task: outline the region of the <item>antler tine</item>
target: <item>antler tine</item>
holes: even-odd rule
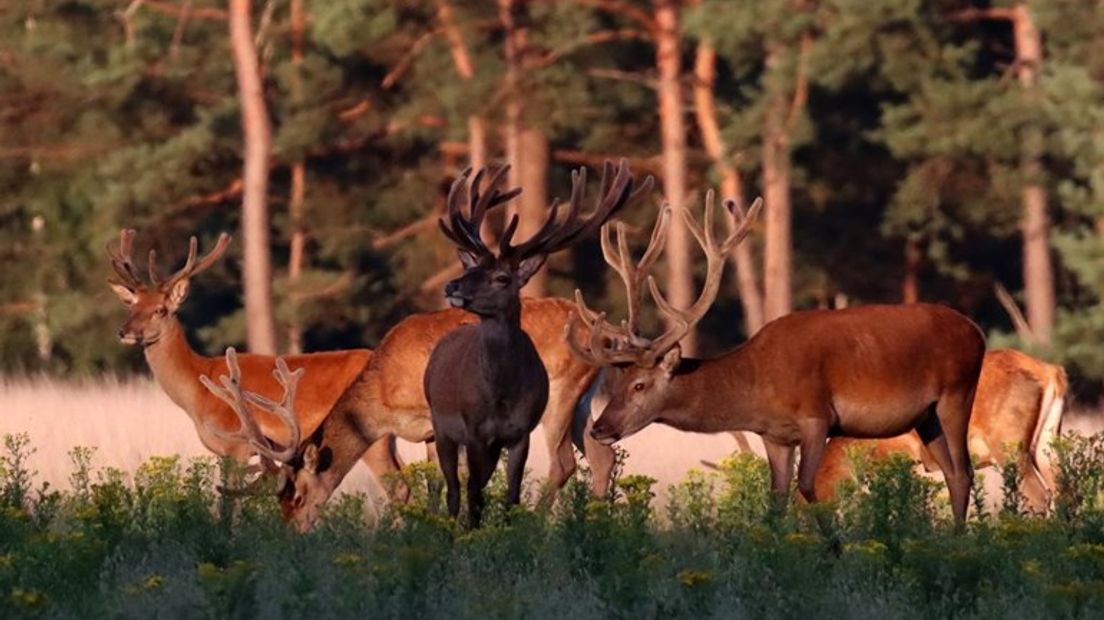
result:
[[[598,205],[590,215],[583,219],[579,218],[580,206],[585,193],[586,175],[584,167],[572,173],[573,185],[568,215],[561,224],[555,224],[554,216],[559,214],[557,210],[553,209],[540,231],[524,243],[514,247],[504,247],[502,252],[521,259],[538,254],[549,254],[568,247],[577,240],[592,233],[643,191],[651,187],[652,179],[648,177],[637,192],[633,191],[635,181],[630,171],[626,160],[621,160],[606,191],[602,194]]]
[[[485,215],[491,209],[514,198],[522,192],[519,187],[504,192],[499,189],[507,174],[510,166],[502,166],[492,175],[484,193],[481,187],[485,169],[480,169],[470,181],[471,168],[466,168],[451,186],[447,203],[448,210],[447,223],[444,217],[437,221],[442,232],[453,243],[462,249],[482,257],[492,256],[491,252],[482,239],[480,230]],[[463,214],[461,205],[466,194],[469,205],[469,212],[467,216]]]
[[[294,412],[294,402],[298,383],[305,371],[301,368],[291,372],[283,358],[277,358],[273,375],[285,390],[280,402],[276,402],[252,392],[246,392],[245,397],[251,403],[272,413],[281,419],[289,429],[289,439],[286,446],[282,452],[270,455],[274,460],[285,462],[294,457],[301,439],[301,428]]]
[[[221,232],[214,247],[197,262],[196,258],[198,251],[198,240],[196,236],[191,236],[189,243],[189,252],[184,266],[163,281],[156,283],[164,287],[172,287],[177,281],[192,277],[206,270],[218,260],[225,253],[232,239],[228,233]],[[153,266],[154,256],[151,251],[150,264],[151,278],[156,270]]]
[[[133,241],[136,233],[135,229],[121,229],[119,238],[118,249],[113,249],[110,242],[105,246],[112,268],[120,279],[120,283],[131,288],[136,289],[143,285],[140,277],[132,262]]]
[[[673,307],[661,293],[654,279],[650,275],[648,281],[651,295],[662,314],[672,319],[673,325],[665,334],[653,340],[649,353],[651,364],[684,337],[705,315],[715,300],[719,291],[727,254],[746,237],[761,209],[762,201],[758,198],[746,215],[739,215],[734,202],[726,201],[726,210],[733,221],[729,223],[730,233],[723,243],[718,244],[713,233],[714,195],[710,190],[705,199],[705,219],[700,226],[688,209],[681,209],[681,215],[706,256],[707,270],[705,281],[698,299],[687,310],[679,310]],[[740,218],[738,224],[733,220]]]
[[[652,266],[662,252],[666,241],[671,212],[670,206],[665,205],[661,209],[654,225],[649,243],[639,262],[634,265],[629,254],[629,246],[626,240],[626,230],[624,224],[619,222],[613,225],[616,231],[617,246],[615,254],[610,233],[611,223],[604,224],[600,232],[601,249],[605,260],[620,276],[625,286],[628,310],[628,324],[630,332],[634,334],[639,333],[640,307],[643,301],[642,284]]]

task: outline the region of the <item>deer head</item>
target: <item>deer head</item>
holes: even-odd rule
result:
[[[156,265],[156,252],[150,249],[148,260],[148,283],[143,281],[132,259],[133,241],[135,234],[134,229],[123,229],[120,234],[118,248],[107,247],[107,252],[112,266],[116,274],[116,278],[109,280],[109,285],[118,298],[129,308],[129,317],[117,334],[122,343],[147,346],[156,343],[175,321],[175,314],[187,296],[191,277],[207,269],[224,254],[232,238],[226,233],[221,233],[215,247],[206,255],[197,261],[198,242],[195,236],[191,237],[188,257],[184,266],[167,278],[162,278]]]
[[[616,253],[612,248],[608,226],[602,232],[603,257],[621,277],[626,287],[630,318],[617,326],[607,323],[604,313],[598,313],[588,308],[580,292],[576,291],[577,314],[565,329],[567,341],[573,352],[590,363],[614,369],[604,377],[609,402],[590,433],[598,441],[609,444],[634,433],[660,418],[671,405],[672,391],[669,386],[679,372],[682,360],[679,342],[704,316],[718,294],[726,255],[746,237],[761,207],[761,200],[757,200],[746,214],[732,201],[725,201],[729,235],[719,243],[714,234],[714,195],[710,192],[706,195],[704,221],[700,225],[687,209],[679,212],[707,259],[707,273],[701,294],[695,303],[686,310],[676,309],[666,300],[648,271],[661,251],[670,217],[669,206],[662,209],[653,230],[651,242],[640,263],[632,266],[622,225],[618,224]],[[642,285],[645,278],[651,295],[661,314],[668,319],[668,330],[653,340],[639,335],[639,311],[643,296]],[[579,337],[579,322],[585,323],[590,333],[585,343]]]
[[[278,403],[253,392],[243,390],[240,370],[235,349],[231,347],[226,350],[225,357],[229,375],[219,376],[219,385],[204,375],[198,379],[211,393],[228,404],[238,417],[239,429],[231,434],[209,426],[212,433],[228,441],[248,443],[261,460],[247,472],[258,475],[241,488],[220,488],[221,492],[233,496],[243,496],[264,493],[269,489],[268,480],[275,477],[278,497],[285,520],[293,523],[301,531],[308,530],[318,516],[318,507],[330,496],[316,480],[319,467],[319,449],[311,442],[299,453],[301,432],[294,406],[297,385],[305,370],[301,368],[291,372],[283,358],[277,358],[273,374],[285,392]],[[290,438],[282,445],[263,435],[253,413],[255,407],[277,416],[288,428]]]
[[[604,167],[598,204],[589,217],[580,218],[580,209],[585,195],[586,169],[581,168],[572,172],[572,192],[566,218],[559,223],[560,202],[554,201],[543,225],[531,238],[515,246],[512,241],[519,222],[516,213],[510,220],[501,237],[497,254],[487,247],[480,235],[480,228],[487,210],[517,196],[522,190],[516,189],[504,192],[498,190],[508,170],[508,166],[501,168],[491,176],[486,191],[481,190],[482,170],[469,182],[470,169],[464,171],[451,187],[448,200],[448,217],[439,221],[441,230],[457,247],[460,260],[465,269],[464,274],[446,284],[445,293],[450,304],[483,317],[499,316],[519,306],[518,292],[541,267],[549,254],[563,249],[592,233],[629,201],[652,186],[651,176],[634,191],[634,181],[626,163],[622,161],[616,169],[608,161]],[[466,217],[461,210],[466,196],[469,205]]]

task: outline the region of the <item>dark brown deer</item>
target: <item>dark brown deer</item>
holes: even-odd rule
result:
[[[519,222],[516,214],[505,228],[497,254],[487,247],[480,235],[481,223],[489,207],[517,195],[519,190],[498,193],[506,171],[505,167],[493,175],[484,194],[481,188],[482,171],[467,185],[469,170],[454,182],[448,201],[448,221],[440,220],[440,229],[457,247],[466,273],[446,285],[445,292],[450,304],[478,316],[480,323],[459,327],[442,338],[433,350],[423,379],[440,462],[446,482],[448,512],[454,518],[459,512],[458,447],[465,446],[469,471],[468,490],[469,524],[478,528],[484,504],[483,489],[490,480],[504,446],[509,449],[507,468],[507,505],[520,502],[521,484],[529,447],[529,436],[545,408],[549,389],[548,374],[529,335],[521,329],[520,289],[540,269],[549,254],[566,248],[595,231],[635,196],[633,177],[623,161],[615,170],[608,162],[603,174],[599,204],[589,217],[579,218],[586,182],[585,170],[575,171],[567,217],[558,223],[559,204],[554,202],[544,224],[530,239],[515,246],[512,241]],[[469,214],[461,213],[465,194],[469,203]],[[648,178],[637,192],[646,192],[652,183]]]
[[[756,213],[741,217],[734,203],[727,203],[732,233],[720,244],[712,235],[713,200],[711,194],[706,201],[705,227],[699,226],[687,211],[682,214],[707,258],[707,275],[702,294],[688,311],[671,308],[651,279],[649,289],[661,313],[669,317],[672,327],[654,341],[640,337],[633,325],[611,326],[579,300],[579,313],[590,329],[590,339],[583,344],[569,329],[573,347],[597,365],[622,367],[607,377],[610,400],[591,431],[594,438],[611,444],[655,422],[694,432],[750,431],[762,435],[772,471],[772,487],[780,506],[784,504],[793,472],[794,449],[800,445],[799,490],[808,501],[815,501],[814,480],[828,436],[888,438],[916,428],[942,470],[950,490],[955,518],[960,522],[965,518],[972,475],[967,448],[967,427],[986,343],[975,323],[947,307],[937,305],[865,306],[842,310],[797,312],[769,323],[744,345],[716,359],[683,359],[677,342],[702,318],[717,295],[726,254],[742,240]]]

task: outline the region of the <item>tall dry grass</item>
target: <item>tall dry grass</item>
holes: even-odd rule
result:
[[[0,380],[0,434],[27,433],[36,452],[31,462],[39,481],[46,481],[56,487],[67,488],[72,465],[67,453],[75,446],[95,447],[96,451],[92,464],[97,467],[113,467],[130,473],[152,456],[177,455],[184,457],[203,456],[209,454],[199,441],[190,418],[170,400],[152,380],[138,378],[123,380],[108,378],[75,382],[22,378]],[[719,461],[735,449],[735,442],[729,435],[704,435],[683,433],[657,424],[621,443],[629,454],[625,473],[646,475],[659,480],[658,489],[662,494],[668,485],[680,481],[691,468],[701,468],[700,459]],[[543,432],[538,428],[533,434],[529,465],[534,478],[542,478],[547,470],[548,458]],[[380,490],[365,467],[359,464],[341,486],[342,491],[361,491],[377,496]],[[423,446],[400,441],[400,455],[407,462],[425,459]]]

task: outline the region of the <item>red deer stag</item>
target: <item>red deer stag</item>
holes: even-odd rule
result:
[[[197,260],[197,237],[191,237],[187,260],[182,268],[167,278],[162,278],[156,266],[156,253],[151,249],[148,262],[149,282],[144,282],[132,259],[135,230],[121,230],[118,248],[108,245],[107,252],[116,278],[108,281],[111,289],[129,309],[128,318],[117,334],[122,343],[141,346],[151,372],[171,400],[190,416],[204,446],[217,455],[231,457],[244,464],[256,450],[244,441],[227,438],[226,434],[238,427],[238,417],[231,408],[204,389],[199,380],[201,375],[211,375],[221,359],[202,356],[193,350],[176,315],[188,294],[191,278],[213,265],[225,252],[230,242],[230,235],[220,234],[215,247],[205,256]],[[365,349],[290,356],[287,360],[310,371],[310,375],[301,387],[296,405],[301,427],[308,433],[313,431],[329,413],[341,395],[371,359],[372,351]],[[261,394],[275,396],[280,387],[268,373],[274,362],[273,357],[244,354],[240,359],[247,382]],[[378,478],[399,468],[394,449],[394,437],[380,439],[364,456],[364,461]],[[286,430],[279,420],[265,413],[256,420],[260,431],[269,437],[282,437]]]
[[[727,202],[731,233],[721,244],[713,236],[713,196],[707,195],[704,226],[700,226],[688,212],[681,213],[707,258],[707,274],[702,294],[689,310],[681,311],[670,306],[650,278],[650,295],[673,327],[654,340],[643,339],[627,323],[618,328],[606,323],[603,315],[589,311],[578,294],[579,317],[590,327],[591,337],[583,344],[571,328],[567,331],[573,347],[595,364],[623,367],[610,375],[610,401],[591,430],[597,440],[613,443],[657,421],[685,431],[714,433],[741,430],[762,435],[771,467],[773,491],[780,506],[784,504],[793,472],[794,447],[800,446],[799,489],[807,500],[816,501],[814,480],[828,436],[890,437],[915,428],[931,449],[948,483],[957,521],[964,521],[972,476],[967,447],[966,429],[985,346],[981,332],[969,319],[948,308],[936,305],[867,306],[848,309],[798,312],[771,322],[743,345],[718,359],[683,359],[677,342],[702,318],[717,295],[726,254],[743,239],[756,215],[756,207],[745,217],[732,202]]]
[[[1066,373],[1063,369],[1014,350],[997,350],[986,353],[975,396],[968,434],[970,450],[976,466],[1003,466],[1011,462],[1017,462],[1022,481],[1021,490],[1030,508],[1037,511],[1045,510],[1055,487],[1055,476],[1047,450],[1054,437],[1059,433],[1067,385]],[[921,441],[913,432],[889,439],[866,440],[837,437],[828,442],[815,483],[817,496],[822,499],[834,499],[839,483],[854,476],[849,450],[869,451],[872,458],[881,459],[898,452],[922,463],[928,471],[934,471],[936,466],[925,452]]]
[[[511,242],[519,221],[515,214],[502,234],[497,255],[483,242],[480,232],[483,217],[496,198],[517,195],[518,189],[500,195],[497,190],[505,174],[505,167],[491,177],[487,194],[480,194],[481,170],[464,193],[468,171],[454,183],[448,203],[448,222],[440,221],[441,232],[458,247],[465,273],[444,287],[450,304],[480,317],[477,324],[461,326],[444,336],[433,350],[425,373],[424,384],[442,471],[446,480],[448,513],[455,518],[459,513],[458,447],[465,446],[469,471],[468,488],[469,524],[478,528],[484,504],[483,490],[491,478],[503,448],[508,447],[506,504],[515,506],[520,500],[521,484],[529,447],[529,435],[545,409],[549,388],[548,374],[529,335],[521,327],[520,289],[542,267],[548,255],[568,247],[592,233],[634,197],[634,179],[623,161],[615,170],[607,163],[603,174],[599,204],[589,217],[578,217],[586,183],[585,168],[574,172],[568,216],[558,223],[559,204],[554,202],[544,224],[529,240],[515,245]],[[469,194],[469,214],[461,213],[462,194]],[[647,191],[652,182],[645,180],[639,191]]]

